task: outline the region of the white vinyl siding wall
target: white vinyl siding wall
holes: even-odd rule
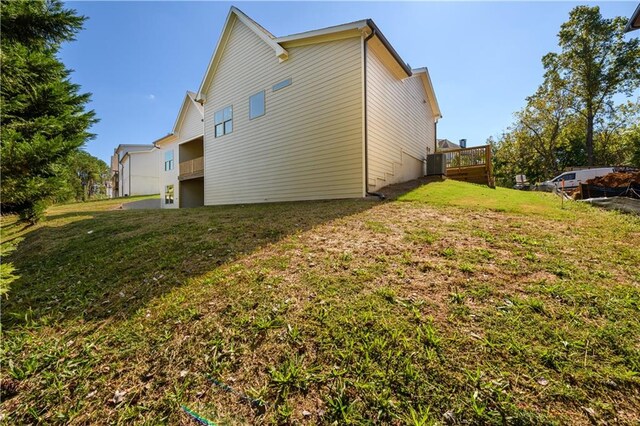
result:
[[[160,192],[159,183],[159,166],[160,161],[159,150],[155,149],[148,152],[134,152],[129,154],[128,165],[131,169],[131,174],[126,176],[131,179],[130,186],[131,191],[128,196],[157,194]]]
[[[179,137],[180,141],[187,141],[199,136],[203,136],[203,125],[202,116],[195,105],[189,100],[189,104],[179,131]]]
[[[423,163],[428,146],[434,152],[435,147],[434,116],[425,93],[420,77],[416,75],[400,80],[393,76],[373,50],[368,47],[367,54],[367,68],[366,72],[367,84],[368,169],[369,190],[375,190],[390,184],[417,178],[423,173]]]
[[[290,58],[280,64],[272,50],[239,20],[235,22],[211,85],[206,91],[204,152],[205,158],[205,205],[339,198],[354,198],[363,196],[362,166],[362,92],[361,41],[360,37],[288,49]],[[233,133],[214,139],[214,111],[233,105]],[[265,115],[249,120],[249,97],[265,89]],[[272,85],[292,77],[292,85],[273,92]]]

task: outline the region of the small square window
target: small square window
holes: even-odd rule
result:
[[[250,107],[249,118],[252,119],[259,117],[265,114],[265,91],[260,91],[250,97]]]

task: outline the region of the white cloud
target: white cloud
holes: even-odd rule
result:
[[[153,94],[149,94],[148,96],[147,94],[147,99],[151,101],[154,101],[156,98],[157,97]]]

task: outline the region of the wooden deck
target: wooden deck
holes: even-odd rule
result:
[[[484,146],[456,149],[444,151],[446,164],[446,176],[451,179],[480,184],[485,184],[494,188],[494,179],[492,171],[492,165],[491,148],[489,144]]]
[[[184,161],[179,164],[179,174],[178,178],[180,181],[188,179],[198,178],[204,176],[204,157],[198,157],[191,160]]]

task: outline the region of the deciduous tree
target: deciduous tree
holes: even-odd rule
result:
[[[627,19],[623,17],[608,19],[602,17],[598,6],[579,6],[570,11],[570,19],[562,25],[558,36],[560,52],[547,54],[542,61],[547,70],[557,70],[565,87],[577,101],[576,110],[583,117],[585,128],[585,145],[588,164],[593,165],[595,160],[594,153],[594,125],[600,115],[604,113],[613,96],[619,93],[630,95],[640,84],[640,38],[625,38],[624,31]]]

